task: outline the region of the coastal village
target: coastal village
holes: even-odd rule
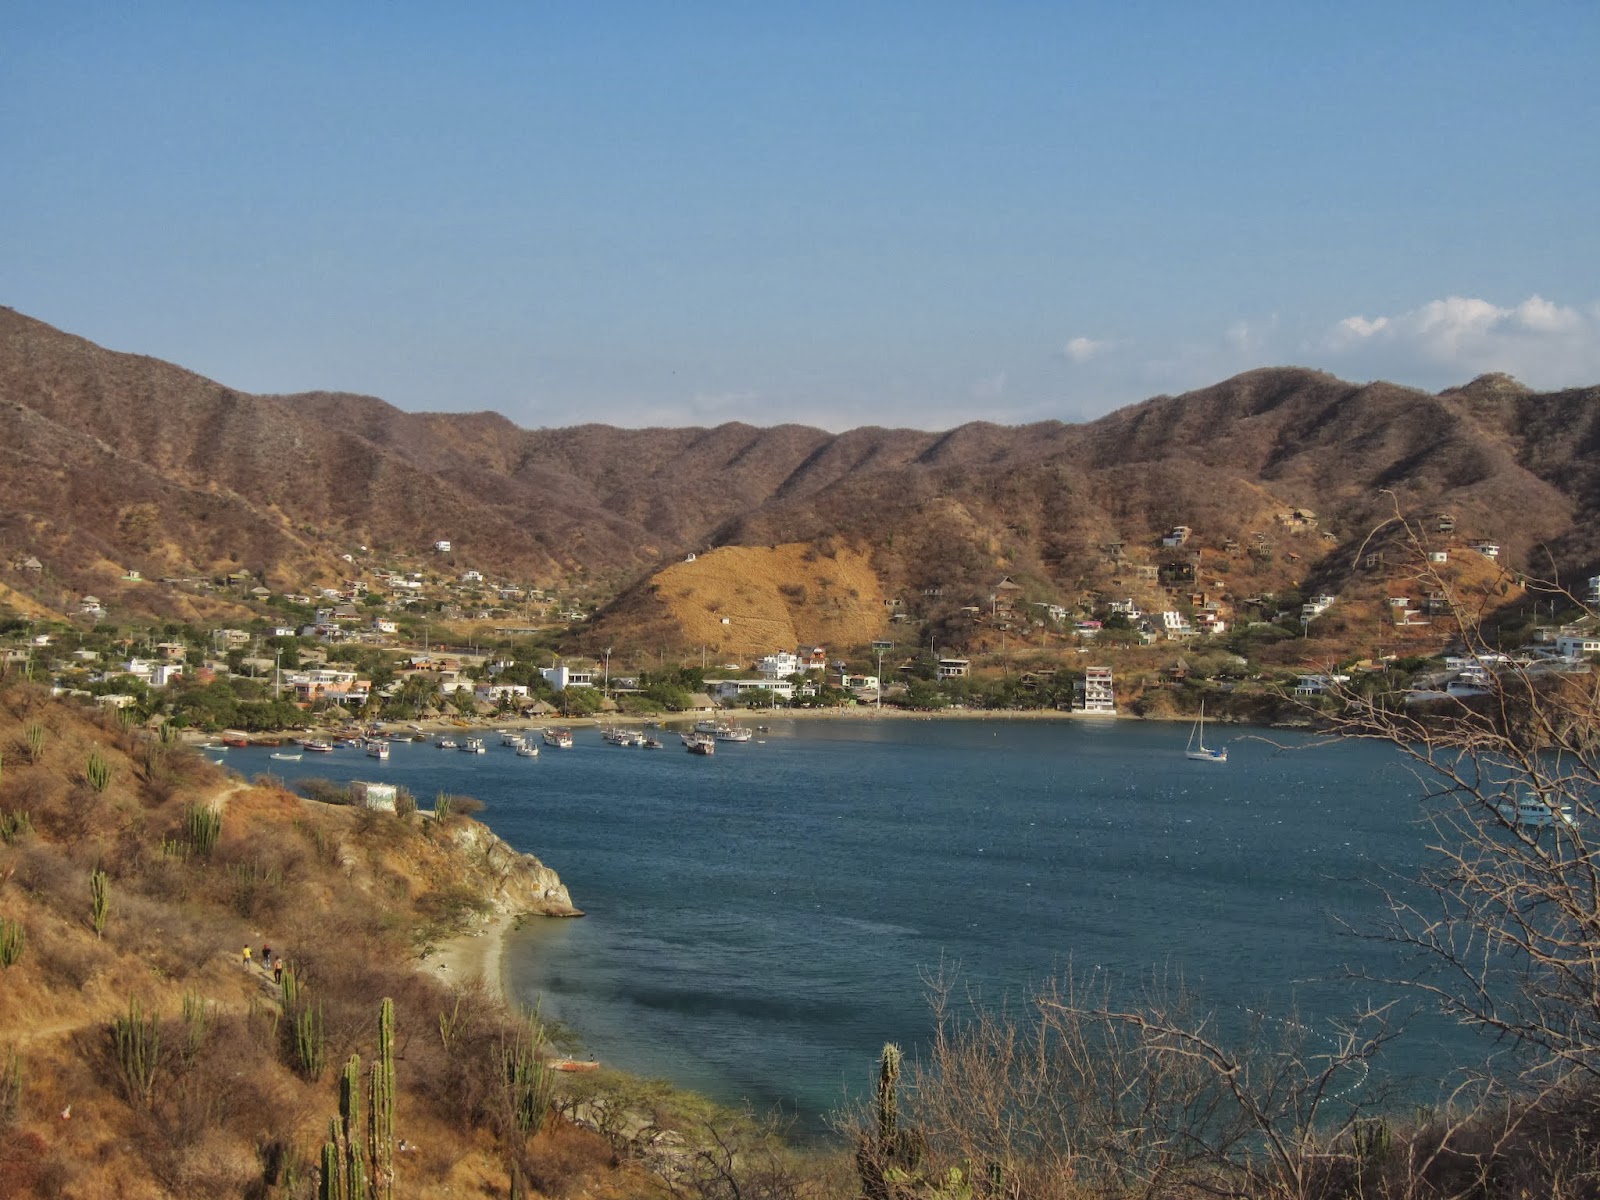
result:
[[[591,588],[552,588],[494,576],[472,566],[456,540],[438,538],[409,557],[382,557],[360,546],[340,555],[347,576],[336,586],[276,593],[250,572],[144,580],[136,570],[123,570],[109,596],[66,593],[39,556],[13,553],[5,585],[15,603],[0,648],[6,666],[100,707],[178,712],[160,700],[226,682],[246,698],[317,719],[619,716],[770,707],[1019,710],[1170,716],[1191,712],[1194,693],[1211,693],[1214,718],[1226,719],[1232,699],[1275,696],[1303,707],[1373,675],[1414,704],[1487,694],[1497,670],[1581,672],[1600,651],[1600,575],[1588,579],[1583,594],[1547,597],[1487,645],[1463,640],[1458,610],[1494,602],[1515,607],[1526,581],[1502,564],[1497,541],[1460,533],[1448,512],[1425,519],[1426,540],[1370,539],[1341,581],[1327,568],[1340,539],[1319,527],[1316,513],[1299,508],[1278,512],[1271,530],[1217,540],[1181,524],[1146,545],[1109,541],[1073,596],[1026,576],[1001,575],[961,595],[934,584],[913,595],[885,595],[877,635],[865,644],[771,645],[763,653],[730,657],[723,643],[650,652],[627,644],[593,652],[596,639],[610,639],[604,597]],[[216,625],[140,622],[140,590],[154,588],[208,598],[250,618]],[[694,571],[723,552],[688,553],[674,571]],[[1300,585],[1300,575],[1330,581],[1327,591]],[[45,617],[52,595],[60,617]],[[196,726],[216,728],[200,711]]]

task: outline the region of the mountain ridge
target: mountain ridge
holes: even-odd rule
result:
[[[251,396],[159,359],[107,350],[12,310],[0,308],[0,477],[13,501],[0,526],[7,553],[56,554],[65,588],[94,586],[97,561],[155,573],[249,571],[281,588],[331,582],[346,572],[338,556],[354,544],[416,557],[448,537],[459,561],[530,583],[586,585],[615,596],[690,551],[726,544],[814,543],[833,536],[870,549],[885,589],[983,590],[983,580],[1018,571],[1063,595],[1101,576],[1104,543],[1152,547],[1172,525],[1189,525],[1217,545],[1255,535],[1277,510],[1313,510],[1325,534],[1317,557],[1350,543],[1400,505],[1414,514],[1451,510],[1463,528],[1505,544],[1507,562],[1523,564],[1536,546],[1568,574],[1599,561],[1600,387],[1538,394],[1503,376],[1487,376],[1436,394],[1380,381],[1358,384],[1302,367],[1259,368],[1180,396],[1157,396],[1079,425],[1050,420],[1013,427],[977,420],[941,432],[864,426],[837,434],[797,424],[627,429],[592,424],[525,430],[498,413],[405,413],[377,397],[330,392]]]

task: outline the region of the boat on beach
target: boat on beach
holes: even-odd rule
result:
[[[1189,743],[1186,749],[1186,758],[1193,761],[1223,763],[1227,761],[1228,752],[1226,748],[1208,748],[1204,743],[1204,702],[1202,702],[1198,719],[1191,731]]]

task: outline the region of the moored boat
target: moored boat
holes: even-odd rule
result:
[[[302,753],[288,753],[274,752],[268,756],[273,760],[286,761],[300,761],[303,757]]]
[[[304,751],[332,753],[333,747],[329,742],[318,739],[312,739],[302,742],[302,748]]]
[[[1207,748],[1204,743],[1204,702],[1202,702],[1198,719],[1191,731],[1189,744],[1186,750],[1186,758],[1193,761],[1223,763],[1227,761],[1228,752],[1226,748]]]
[[[1512,825],[1533,828],[1549,827],[1559,824],[1569,827],[1575,825],[1572,804],[1565,802],[1549,800],[1537,795],[1515,798],[1509,794],[1502,794],[1494,804],[1495,810],[1501,819]]]
[[[366,755],[385,761],[390,757],[390,743],[384,740],[369,740],[366,746]]]
[[[563,749],[573,748],[573,735],[569,729],[558,727],[547,727],[542,732],[543,743]]]

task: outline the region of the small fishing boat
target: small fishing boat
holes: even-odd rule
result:
[[[515,752],[517,756],[530,758],[539,756],[540,752],[538,746],[525,742],[522,745],[518,746]]]
[[[268,756],[273,760],[286,761],[299,761],[303,758],[303,753],[288,753],[274,752]]]
[[[463,752],[477,754],[486,754],[486,747],[483,739],[476,737],[468,737],[457,748]]]
[[[390,743],[383,740],[372,740],[367,743],[366,750],[367,756],[386,761],[390,756]]]
[[[303,741],[302,746],[303,751],[332,753],[334,747],[329,743],[325,741],[317,739]]]
[[[557,727],[548,727],[543,730],[542,735],[544,743],[562,749],[569,749],[573,747],[573,736],[569,729]]]

